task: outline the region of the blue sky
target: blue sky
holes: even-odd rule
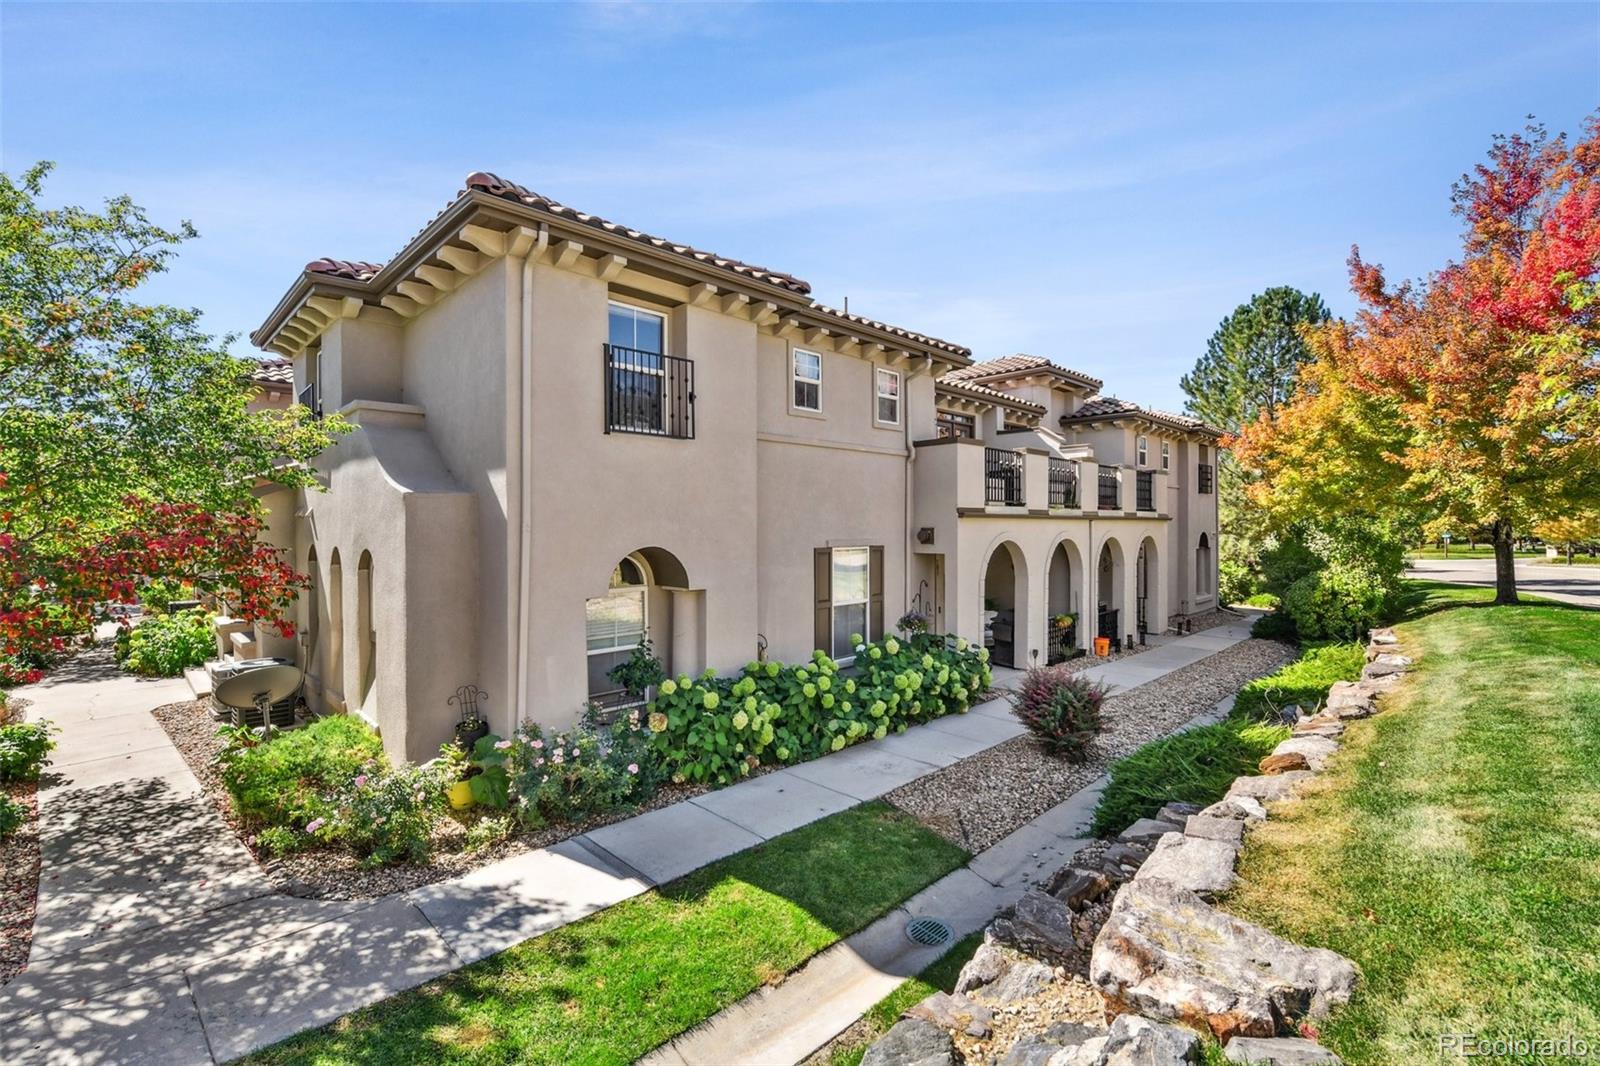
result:
[[[127,192],[163,221],[191,218],[202,233],[151,294],[202,309],[211,331],[243,333],[257,326],[306,261],[323,255],[386,260],[479,169],[492,170],[588,212],[807,278],[820,300],[966,344],[982,357],[1028,351],[1105,378],[1107,392],[1161,407],[1181,407],[1179,382],[1221,317],[1253,293],[1279,283],[1321,292],[1337,314],[1351,310],[1343,264],[1352,243],[1399,275],[1437,267],[1457,248],[1448,185],[1531,112],[1552,128],[1573,131],[1600,101],[1600,5],[1252,6],[825,5],[43,5],[11,2],[0,9],[0,165],[14,173],[39,158],[58,162],[49,198],[86,204]]]

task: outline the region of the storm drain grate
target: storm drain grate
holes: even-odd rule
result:
[[[953,939],[953,931],[946,923],[938,919],[929,917],[917,917],[909,921],[905,928],[906,935],[910,941],[921,946],[934,947],[946,945]]]

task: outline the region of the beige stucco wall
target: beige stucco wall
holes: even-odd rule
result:
[[[477,582],[473,499],[446,469],[426,430],[421,409],[361,402],[344,410],[357,427],[318,460],[330,491],[302,493],[303,518],[298,521],[297,565],[314,573],[318,592],[300,603],[302,633],[316,633],[316,648],[299,660],[308,673],[307,696],[316,709],[362,714],[378,728],[391,758],[415,760],[430,758],[452,731],[455,715],[445,702],[456,686],[473,679],[464,669],[478,642],[473,603]],[[376,633],[373,684],[364,691],[362,672],[363,621]],[[364,554],[372,560],[370,600],[364,609],[360,565]],[[319,616],[313,628],[309,615],[314,608]]]
[[[522,715],[558,727],[575,720],[587,697],[584,601],[605,591],[612,568],[630,552],[649,547],[670,552],[686,571],[689,588],[703,591],[703,614],[689,622],[704,633],[674,632],[672,670],[730,669],[755,657],[757,636],[757,500],[755,325],[713,309],[681,305],[669,310],[669,354],[686,354],[695,360],[695,437],[692,441],[604,431],[604,354],[611,287],[598,278],[540,263],[533,268],[532,297],[531,555],[534,564],[523,585],[534,606],[526,652],[530,658],[530,697]],[[688,654],[704,661],[681,661]]]

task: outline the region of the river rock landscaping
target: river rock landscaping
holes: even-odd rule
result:
[[[1214,712],[1219,703],[1251,679],[1269,673],[1296,657],[1295,649],[1275,640],[1247,640],[1159,679],[1107,697],[1101,710],[1102,732],[1088,745],[1086,761],[1072,762],[1050,755],[1032,735],[1015,738],[892,791],[886,798],[950,840],[971,851],[981,851],[1102,775],[1111,763],[1202,715]]]
[[[998,1066],[1103,1066],[1136,1062],[1150,1066],[1199,1064],[1208,1044],[1231,1062],[1338,1063],[1341,1059],[1313,1040],[1316,1023],[1350,1000],[1361,978],[1357,966],[1332,950],[1297,945],[1213,905],[1233,884],[1235,863],[1248,831],[1315,777],[1339,742],[1335,726],[1376,713],[1378,697],[1397,683],[1412,663],[1395,648],[1392,631],[1376,630],[1361,680],[1334,684],[1325,701],[1296,708],[1295,734],[1262,760],[1261,773],[1242,777],[1211,807],[1173,803],[1125,828],[1116,840],[1081,849],[1069,863],[994,919],[949,992],[940,991],[915,1005],[864,1054],[864,1066],[949,1066],[982,1063]],[[1318,767],[1275,772],[1287,754],[1305,755],[1306,738],[1317,741]]]

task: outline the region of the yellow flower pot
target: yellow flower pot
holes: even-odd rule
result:
[[[452,809],[459,810],[464,810],[473,806],[475,801],[468,781],[462,780],[454,783],[446,790],[447,798]]]

